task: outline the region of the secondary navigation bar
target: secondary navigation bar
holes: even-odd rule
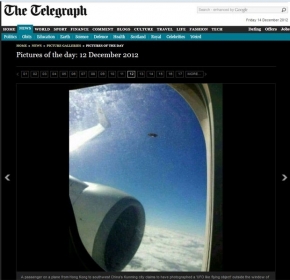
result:
[[[290,33],[270,33],[268,34],[264,33],[260,34],[254,33],[223,33],[219,34],[195,33],[139,33],[103,33],[99,34],[83,33],[76,34],[74,33],[58,34],[52,33],[30,34],[3,33],[1,37],[2,41],[72,41],[210,41],[214,40],[221,41],[225,40],[236,41],[240,40],[263,41],[267,40],[276,41],[290,41]]]
[[[4,41],[65,41],[172,41],[229,40],[249,40],[254,41],[265,40],[278,41],[276,40],[286,41],[290,40],[290,26],[285,26],[261,27],[256,26],[232,27],[148,27],[35,27],[32,25],[18,25],[17,27],[13,26],[2,27],[1,39]]]

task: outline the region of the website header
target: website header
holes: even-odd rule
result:
[[[152,3],[141,2],[133,3],[129,2],[121,3],[114,3],[110,2],[104,3],[98,3],[84,2],[80,3],[52,2],[43,3],[27,2],[3,2],[1,11],[2,21],[2,26],[30,25],[39,26],[47,25],[48,19],[51,26],[68,26],[72,25],[77,26],[91,26],[93,21],[96,26],[135,26],[137,21],[139,26],[190,26],[194,25],[199,26],[204,26],[208,25],[213,26],[240,26],[252,24],[263,26],[270,24],[280,26],[285,24],[289,24],[289,3],[282,2],[273,4],[269,3],[249,3],[245,2],[234,5],[228,5],[228,3],[219,3],[214,6],[210,2],[206,6],[204,2],[192,3],[183,2],[179,3],[166,3],[162,2]]]

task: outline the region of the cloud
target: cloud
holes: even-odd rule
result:
[[[142,242],[137,252],[134,257],[130,262],[122,271],[199,271],[201,270],[204,248],[204,240],[199,237],[169,230],[167,229],[146,226]]]

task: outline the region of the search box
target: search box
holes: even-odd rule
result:
[[[207,6],[203,7],[197,7],[197,12],[200,13],[284,13],[282,14],[288,13],[288,7],[284,6],[262,6],[258,7],[248,6],[218,6],[212,7]]]

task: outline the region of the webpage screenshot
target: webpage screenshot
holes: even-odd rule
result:
[[[0,280],[41,279],[183,280],[192,279],[225,280],[261,280],[290,279],[289,266],[289,201],[285,192],[289,187],[289,77],[290,23],[288,2],[38,2],[0,2],[0,28],[1,160]]]

